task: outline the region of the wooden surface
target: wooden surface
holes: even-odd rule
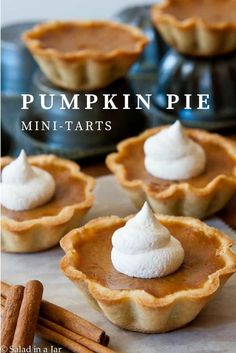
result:
[[[97,177],[107,175],[111,173],[105,164],[105,157],[101,157],[101,158],[92,159],[85,162],[81,163],[81,167],[84,172],[94,177]],[[236,194],[233,198],[222,211],[221,211],[216,215],[218,216],[224,220],[224,222],[231,226],[232,228],[236,230]],[[232,135],[231,138],[235,140],[236,140],[236,135]]]

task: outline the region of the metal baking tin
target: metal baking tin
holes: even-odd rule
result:
[[[117,14],[115,18],[122,22],[138,26],[149,37],[150,41],[149,45],[145,48],[144,52],[139,62],[135,64],[131,72],[134,91],[139,93],[144,94],[147,89],[151,90],[153,96],[151,109],[145,112],[151,126],[160,125],[160,123],[172,123],[179,118],[186,126],[202,128],[209,130],[217,130],[228,129],[236,126],[236,53],[232,53],[227,55],[211,58],[196,58],[182,55],[178,53],[165,44],[160,35],[152,25],[150,18],[150,6],[138,6],[127,8]],[[210,110],[198,110],[197,94],[209,94],[210,102]],[[179,95],[180,100],[173,111],[167,110],[167,93]],[[184,109],[184,94],[192,94],[193,98],[192,105],[192,109]]]
[[[30,88],[32,75],[36,70],[37,66],[34,60],[26,48],[21,40],[21,36],[23,32],[34,26],[37,22],[26,22],[22,23],[18,23],[9,25],[2,27],[1,32],[1,49],[2,53],[1,70],[1,87],[2,93],[6,95],[13,96],[17,95],[21,93],[28,92]]]

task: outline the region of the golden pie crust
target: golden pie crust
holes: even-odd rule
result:
[[[151,17],[154,25],[168,44],[180,52],[184,54],[196,56],[212,56],[225,54],[236,50],[236,0],[202,0],[198,1],[194,0],[166,0],[160,4],[154,5],[151,10]]]
[[[123,77],[142,52],[148,41],[139,29],[126,25],[109,21],[90,21],[85,22],[73,21],[61,22],[57,21],[37,25],[23,35],[23,40],[44,73],[49,80],[57,86],[70,90],[87,90],[98,89],[106,86],[119,78]]]
[[[81,172],[77,163],[50,155],[40,155],[27,158],[30,163],[51,173],[54,178],[56,185],[56,189],[55,194],[48,203],[32,210],[22,211],[12,211],[7,209],[1,205],[1,250],[8,252],[35,252],[44,250],[53,247],[58,243],[62,236],[72,229],[80,225],[80,221],[93,204],[94,198],[92,191],[95,185],[94,179]],[[1,160],[1,169],[10,163],[13,159],[9,157],[3,157]]]
[[[189,244],[185,250],[185,257],[189,259],[190,269],[188,269],[188,263],[184,264],[174,273],[160,279],[154,279],[158,282],[154,286],[163,286],[163,281],[167,282],[165,291],[157,296],[137,286],[138,279],[118,273],[113,267],[111,275],[111,282],[105,280],[112,265],[103,266],[103,260],[104,256],[110,257],[111,245],[102,253],[93,249],[100,237],[102,242],[109,233],[113,234],[114,230],[122,226],[129,218],[122,219],[116,216],[102,217],[91,221],[81,228],[73,230],[61,239],[60,244],[66,254],[61,261],[61,269],[65,274],[87,297],[94,305],[102,311],[108,320],[122,328],[133,331],[152,333],[164,332],[180,328],[195,318],[202,309],[211,299],[225,282],[236,270],[236,256],[230,249],[232,242],[226,235],[213,228],[207,226],[200,221],[192,218],[156,215],[159,221],[168,228],[174,229],[180,227],[181,238],[179,239],[185,249],[185,242]],[[175,288],[170,290],[173,280],[184,267],[190,277],[192,272],[191,266],[196,266],[195,272],[199,271],[201,281],[194,286],[187,284],[184,288],[182,282],[177,279]],[[200,241],[193,246],[189,240],[192,231],[196,239],[200,237],[206,246],[200,246]],[[133,289],[126,287],[119,282],[125,278],[135,285]],[[97,264],[94,260],[94,256],[98,256]],[[201,252],[206,251],[205,255],[201,257]],[[211,251],[206,250],[209,244]],[[86,266],[82,264],[86,258]],[[149,280],[141,279],[142,283]],[[90,244],[90,250],[85,246]],[[91,270],[88,264],[91,260]],[[106,250],[110,254],[105,254]],[[213,266],[214,262],[218,265]],[[100,280],[104,277],[104,281]]]
[[[143,145],[146,139],[162,130],[164,127],[159,127],[148,130],[136,137],[127,139],[118,144],[118,152],[110,154],[107,158],[106,162],[108,167],[115,175],[121,186],[126,190],[136,206],[141,208],[144,202],[148,201],[155,212],[172,215],[181,216],[189,216],[201,219],[213,214],[224,207],[236,191],[236,142],[218,135],[201,130],[193,129],[186,129],[187,134],[204,148],[207,158],[207,167],[205,172],[196,178],[185,180],[167,181],[152,177],[145,169],[144,162]],[[141,151],[139,155],[136,154],[137,148]]]

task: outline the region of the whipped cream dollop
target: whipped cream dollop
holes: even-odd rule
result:
[[[204,149],[202,147],[187,136],[180,122],[176,121],[174,124],[147,139],[144,144],[144,149],[145,157],[144,162],[146,170],[152,175],[159,178],[168,180],[187,179],[200,175],[204,171],[206,164],[206,157]]]
[[[180,242],[170,234],[169,230],[159,222],[153,213],[148,203],[145,203],[140,212],[123,226],[115,231],[112,238],[112,244],[113,246],[111,254],[112,263],[117,271],[132,277],[145,278],[149,278],[162,277],[172,273],[178,269],[184,260],[184,250]]]
[[[26,153],[22,150],[18,158],[5,167],[2,172],[1,193],[1,204],[5,207],[11,210],[19,211],[32,209],[44,204],[51,199],[55,191],[55,182],[51,174],[37,167],[30,165],[27,159]]]

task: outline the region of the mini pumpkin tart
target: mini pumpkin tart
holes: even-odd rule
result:
[[[100,308],[108,320],[122,328],[133,331],[152,333],[165,332],[179,328],[192,321],[226,281],[236,270],[236,255],[231,252],[230,247],[233,243],[227,236],[195,219],[189,218],[159,215],[149,216],[147,223],[143,217],[148,212],[145,207],[133,218],[121,218],[114,216],[99,218],[91,221],[81,228],[73,230],[64,237],[60,243],[66,254],[61,261],[61,268],[65,274],[87,297],[91,302],[95,303],[97,308]]]
[[[165,0],[165,1],[152,7],[151,12],[152,22],[169,45],[175,48],[182,53],[197,56],[211,56],[224,54],[236,50],[236,0],[201,0],[197,1],[193,0]]]
[[[77,21],[59,22],[60,21],[41,24],[26,32],[23,36],[23,40],[44,73],[51,82],[58,86],[71,90],[88,90],[101,88],[124,76],[128,70],[142,52],[148,41],[146,37],[136,28],[110,21],[101,21],[81,22]]]
[[[202,219],[222,209],[236,191],[236,146],[235,142],[219,135],[195,129],[183,129],[180,124],[177,122],[170,127],[160,127],[147,130],[139,136],[127,139],[118,144],[118,152],[110,154],[106,161],[108,167],[115,175],[120,184],[128,193],[136,206],[140,208],[145,201],[149,202],[155,212],[172,215],[182,216],[190,216]]]
[[[92,193],[95,183],[93,178],[82,173],[77,164],[71,161],[59,158],[53,155],[40,155],[27,158],[23,151],[15,161],[9,157],[1,158],[2,177],[1,210],[1,245],[2,251],[11,252],[35,252],[47,249],[56,245],[64,234],[79,225],[82,218],[92,205],[94,200]]]

